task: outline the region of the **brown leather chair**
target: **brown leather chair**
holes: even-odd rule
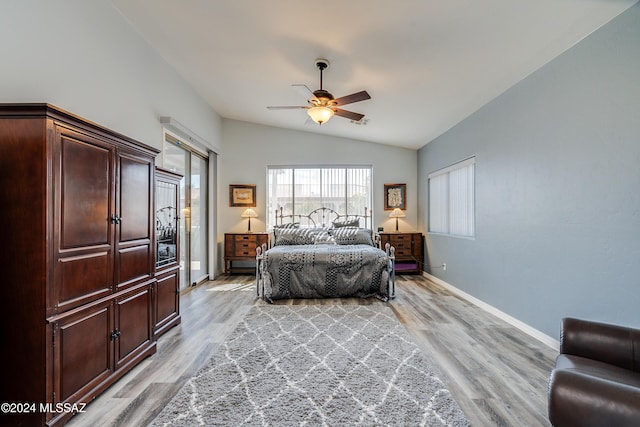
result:
[[[566,317],[562,322],[562,329],[559,355],[549,381],[549,420],[555,427],[576,426],[584,427],[593,426],[619,427],[624,426],[640,426],[640,330]]]

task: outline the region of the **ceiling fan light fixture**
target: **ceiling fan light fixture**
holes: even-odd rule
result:
[[[371,97],[366,91],[362,91],[345,96],[336,99],[331,93],[323,89],[323,71],[328,67],[329,63],[326,59],[316,59],[316,65],[320,72],[320,89],[312,92],[306,85],[298,84],[293,86],[298,90],[304,92],[308,97],[306,106],[279,106],[266,107],[269,109],[306,109],[309,116],[313,121],[320,125],[331,119],[334,115],[358,122],[364,118],[364,114],[357,113],[342,109],[344,105],[371,99]]]
[[[316,106],[308,109],[307,112],[313,121],[321,125],[326,122],[334,115],[334,111],[330,108],[325,106]]]

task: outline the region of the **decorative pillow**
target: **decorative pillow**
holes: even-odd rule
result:
[[[305,229],[297,228],[285,228],[277,231],[274,236],[274,246],[285,245],[311,245],[315,243],[317,232],[315,229],[309,228]]]
[[[331,235],[327,229],[322,229],[316,232],[314,244],[331,244],[335,245],[337,243],[336,242],[335,238]]]
[[[343,227],[335,229],[328,230],[335,239],[337,244],[346,245],[367,244],[365,245],[375,246],[372,237],[372,231],[369,229],[353,227]]]
[[[295,223],[290,223],[275,225],[273,227],[274,240],[277,240],[278,238],[279,233],[283,230],[294,229],[300,228],[300,224],[301,223],[297,222]]]
[[[334,228],[349,227],[359,227],[359,222],[361,221],[357,218],[353,219],[348,219],[336,220],[332,222]]]

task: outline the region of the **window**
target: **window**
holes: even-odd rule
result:
[[[433,173],[429,174],[429,232],[456,236],[473,237],[475,233],[475,158],[471,158]]]
[[[371,213],[372,199],[372,166],[287,167],[269,166],[267,173],[267,204],[268,214],[267,225],[270,229],[275,223],[275,212],[282,207],[284,215],[297,214],[305,215],[320,207],[330,208],[341,214],[353,214],[364,215],[366,207]]]

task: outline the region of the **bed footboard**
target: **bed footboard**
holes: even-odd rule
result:
[[[388,277],[387,290],[387,294],[389,299],[395,299],[395,248],[388,243],[386,243],[385,247],[385,251],[387,255],[388,269],[389,273]]]
[[[262,245],[256,248],[256,298],[261,296],[264,301],[264,281],[263,277],[265,272],[263,270],[264,254],[267,249],[267,245],[263,243]],[[262,292],[260,291],[262,286]]]

